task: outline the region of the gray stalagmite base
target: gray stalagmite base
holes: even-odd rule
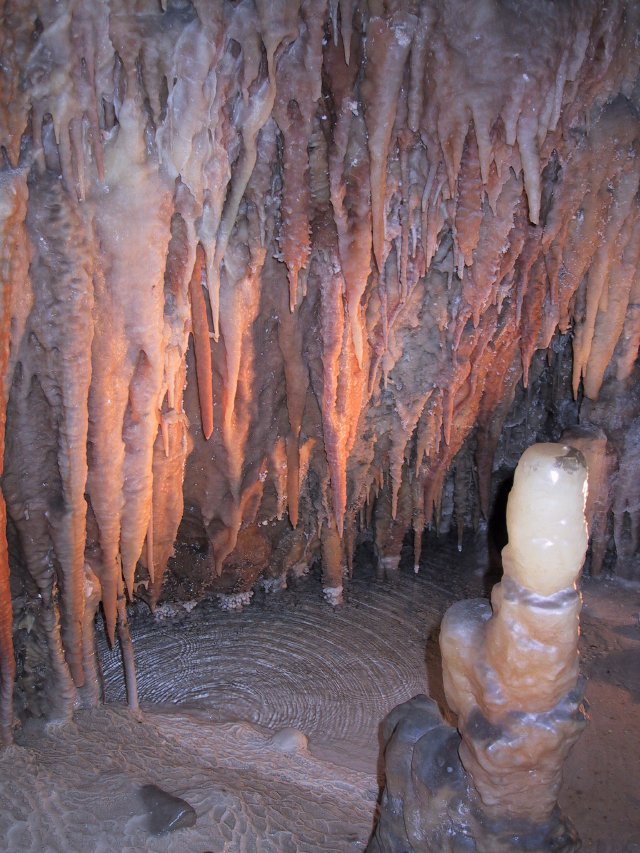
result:
[[[584,559],[588,539],[584,513],[587,490],[587,466],[582,452],[568,445],[543,443],[529,447],[518,462],[507,506],[508,543],[502,551],[503,579],[492,588],[491,604],[483,599],[462,600],[449,607],[441,623],[440,640],[444,691],[449,708],[457,717],[457,732],[443,721],[435,703],[420,696],[394,710],[384,724],[386,783],[379,824],[369,853],[417,853],[472,850],[481,853],[575,851],[581,846],[573,827],[562,818],[558,805],[564,761],[585,726],[584,679],[578,676],[579,615],[583,603],[575,585]]]
[[[573,853],[581,848],[573,824],[556,808],[547,824],[539,825],[507,819],[501,821],[492,820],[483,812],[482,805],[462,765],[458,754],[461,738],[457,730],[445,722],[436,703],[425,695],[419,695],[395,708],[384,721],[382,733],[385,746],[385,784],[380,806],[380,817],[374,834],[367,848],[367,853],[462,853],[467,850],[476,853],[501,853],[516,850],[525,850],[531,853]],[[576,694],[562,702],[556,710],[556,715],[578,720],[581,696]],[[501,734],[479,724],[476,737],[489,741]]]

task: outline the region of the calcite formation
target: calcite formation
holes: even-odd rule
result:
[[[409,0],[4,0],[0,13],[0,195],[1,267],[0,435],[6,419],[3,490],[9,517],[15,599],[33,609],[48,650],[54,717],[67,719],[76,701],[96,701],[92,621],[100,606],[110,635],[122,638],[134,705],[135,679],[126,626],[126,603],[138,595],[155,606],[176,536],[197,554],[205,588],[245,599],[260,576],[273,586],[322,557],[326,595],[337,603],[359,531],[375,527],[375,547],[388,568],[397,565],[405,535],[413,527],[418,557],[423,526],[437,521],[455,468],[454,511],[461,530],[476,494],[482,514],[490,514],[492,466],[501,431],[540,351],[554,352],[560,336],[573,336],[573,391],[595,427],[611,428],[612,477],[625,459],[607,507],[617,550],[633,562],[638,542],[637,484],[626,462],[634,459],[640,403],[631,392],[639,340],[638,88],[640,7],[630,0],[553,2]],[[9,569],[4,533],[0,543],[0,647],[3,739],[10,739],[13,666]]]
[[[584,456],[576,449],[556,444],[539,444],[526,451],[517,468],[507,511],[509,542],[503,552],[504,578],[492,591],[491,606],[485,601],[458,602],[446,613],[441,632],[444,685],[448,703],[457,716],[462,738],[460,757],[480,797],[483,809],[492,817],[543,825],[549,822],[556,806],[563,761],[584,725],[578,683],[578,650],[580,598],[575,585],[585,554],[588,540],[584,512],[587,489],[587,472]]]
[[[507,510],[509,541],[503,552],[504,578],[493,588],[490,605],[484,598],[457,602],[445,613],[440,634],[444,688],[448,705],[457,717],[457,731],[443,722],[435,702],[419,696],[395,709],[384,724],[386,779],[380,822],[369,851],[452,851],[466,848],[488,853],[521,849],[535,851],[580,849],[572,825],[561,816],[557,802],[563,763],[586,723],[582,703],[583,681],[578,675],[578,645],[581,599],[575,587],[587,548],[587,530],[584,512],[587,490],[587,472],[584,454],[569,446],[549,443],[535,445],[527,450],[518,464]]]

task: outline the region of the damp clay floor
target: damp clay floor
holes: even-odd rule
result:
[[[213,600],[190,609],[179,606],[161,608],[157,616],[139,615],[132,625],[143,714],[139,722],[127,712],[119,656],[99,638],[107,704],[98,710],[79,712],[71,726],[45,731],[37,724],[23,727],[16,745],[0,755],[0,850],[65,852],[166,851],[189,853],[363,851],[373,826],[380,775],[378,727],[392,707],[422,691],[443,702],[437,635],[443,613],[455,599],[486,594],[491,584],[475,567],[472,547],[459,554],[453,543],[426,549],[418,576],[410,566],[378,579],[366,565],[356,570],[341,607],[333,610],[323,599],[319,578],[312,573],[276,595],[257,592],[250,606],[241,612],[222,611]],[[640,849],[640,585],[584,579],[581,648],[591,719],[566,766],[561,805],[577,826],[587,853],[637,853]],[[197,810],[196,826],[157,836],[150,835],[138,791],[149,782],[185,799]]]

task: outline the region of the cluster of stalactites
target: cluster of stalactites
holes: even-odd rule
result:
[[[3,8],[0,131],[6,162],[2,214],[17,236],[7,293],[13,319],[7,386],[12,385],[4,491],[31,577],[44,600],[51,659],[70,696],[93,678],[87,626],[100,599],[112,639],[118,623],[126,647],[126,601],[140,581],[154,602],[180,521],[188,434],[183,402],[189,335],[193,334],[192,443],[186,486],[188,508],[210,545],[213,572],[220,573],[245,529],[289,519],[328,557],[327,588],[341,585],[340,539],[350,547],[355,524],[377,497],[378,542],[394,551],[408,523],[419,533],[438,508],[445,474],[475,422],[485,430],[479,467],[485,476],[509,402],[536,349],[547,347],[557,329],[575,328],[575,386],[595,397],[610,360],[621,379],[629,374],[638,348],[637,117],[632,100],[639,62],[635,39],[640,11],[632,2],[490,3],[329,0],[201,0],[167,3],[77,0],[6,1]]]

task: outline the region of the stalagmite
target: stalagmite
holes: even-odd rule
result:
[[[343,556],[341,540],[333,524],[324,526],[321,538],[323,581],[323,591],[326,599],[331,605],[336,606],[342,603],[343,583]]]
[[[578,682],[578,618],[581,602],[574,585],[586,552],[587,534],[584,513],[586,494],[586,464],[580,452],[563,445],[544,444],[531,447],[523,456],[517,468],[507,511],[509,542],[503,553],[504,579],[492,592],[492,610],[482,602],[461,602],[449,610],[443,621],[441,636],[445,690],[449,704],[458,715],[458,726],[463,738],[459,756],[480,797],[482,809],[495,820],[514,821],[513,831],[519,821],[537,828],[552,824],[564,758],[583,727]],[[526,741],[526,753],[519,745]]]
[[[477,851],[550,850],[576,851],[581,846],[570,823],[561,816],[557,803],[563,762],[586,722],[581,701],[583,685],[578,678],[578,644],[581,601],[575,585],[587,548],[587,531],[584,513],[587,490],[586,462],[580,451],[562,444],[538,444],[529,448],[518,463],[507,509],[508,543],[503,552],[504,578],[493,590],[491,606],[484,598],[457,602],[445,613],[440,632],[444,686],[448,704],[457,717],[458,734],[444,723],[435,704],[420,695],[393,711],[385,725],[387,775],[380,820],[369,850],[454,851],[470,839]],[[440,770],[446,763],[448,776]]]

